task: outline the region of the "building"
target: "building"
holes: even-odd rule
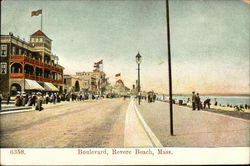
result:
[[[30,41],[27,43],[24,39],[20,39],[19,36],[15,36],[11,33],[8,35],[1,35],[1,46],[0,83],[1,84],[0,89],[5,97],[8,94],[15,95],[19,92],[32,92],[36,91],[51,92],[63,92],[63,72],[64,68],[58,64],[58,56],[54,55],[51,51],[52,40],[48,37],[40,30],[38,30],[30,36]]]
[[[126,87],[121,79],[120,79],[116,81],[113,91],[114,94],[119,95],[128,95],[130,90],[128,87]]]
[[[94,94],[104,95],[106,88],[108,84],[108,78],[106,78],[106,74],[103,71],[95,70],[92,72],[77,72],[76,75],[64,75],[64,93],[79,92],[84,92]]]

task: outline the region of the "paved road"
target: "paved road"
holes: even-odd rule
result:
[[[142,103],[139,107],[137,103],[138,109],[146,122],[151,129],[162,144],[163,146],[178,147],[223,147],[240,146],[249,147],[249,137],[250,121],[231,117],[219,114],[209,112],[205,111],[192,111],[190,108],[174,105],[174,134],[177,136],[170,136],[169,123],[169,104],[161,102],[151,103],[142,102]]]
[[[167,103],[160,102],[152,103],[146,103],[144,100],[141,105],[136,106],[128,100],[118,99],[105,99],[101,100],[78,102],[66,102],[54,105],[45,105],[45,110],[40,112],[36,111],[31,111],[19,113],[4,114],[0,115],[1,132],[1,147],[72,147],[125,147],[150,147],[154,146],[177,147],[219,147],[242,146],[249,146],[249,121],[204,111],[193,111],[189,108],[174,105],[174,132],[176,136],[169,136],[169,107]]]
[[[40,112],[36,111],[1,115],[1,147],[123,147],[124,140],[124,124],[129,100],[124,101],[123,99],[103,99],[105,100],[63,103],[54,105],[46,105],[45,110]]]

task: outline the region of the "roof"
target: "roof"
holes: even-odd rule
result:
[[[30,36],[44,36],[48,38],[50,38],[46,36],[45,33],[40,30],[37,31]]]
[[[117,83],[124,84],[122,80],[120,79],[115,82]]]

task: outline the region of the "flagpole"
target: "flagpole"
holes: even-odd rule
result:
[[[42,30],[42,16],[43,14],[41,12],[41,32]]]
[[[102,64],[101,62],[102,67],[101,65],[101,70],[103,73],[103,60],[101,60]]]

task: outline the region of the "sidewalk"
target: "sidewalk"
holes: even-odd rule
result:
[[[142,117],[137,108],[135,104],[134,99],[131,99],[127,110],[125,122],[124,139],[124,147],[134,147],[132,148],[139,147],[163,147],[157,138],[145,122]]]
[[[173,127],[175,136],[170,136],[170,126],[169,107],[169,103],[160,102],[150,103],[142,102],[141,105],[137,105],[139,111],[142,115],[144,119],[160,141],[164,147],[249,147],[249,137],[250,121],[248,120],[233,117],[206,111],[194,111],[190,108],[176,105],[173,105]]]
[[[17,111],[24,110],[28,110],[33,108],[30,106],[17,106],[12,102],[9,103],[11,104],[2,103],[0,113],[7,112]]]
[[[35,111],[35,106],[15,106],[14,102],[9,102],[11,103],[7,105],[6,103],[2,104],[2,109],[0,110],[0,114],[4,114],[15,113],[31,111]],[[68,104],[66,103],[71,103],[88,102],[94,102],[99,100],[83,100],[85,101],[81,100],[83,101],[65,101],[58,103],[55,104],[51,103],[46,104],[42,104],[42,106],[45,110],[48,109],[55,108],[55,110],[58,106]],[[106,99],[102,99],[100,100],[104,100]]]

